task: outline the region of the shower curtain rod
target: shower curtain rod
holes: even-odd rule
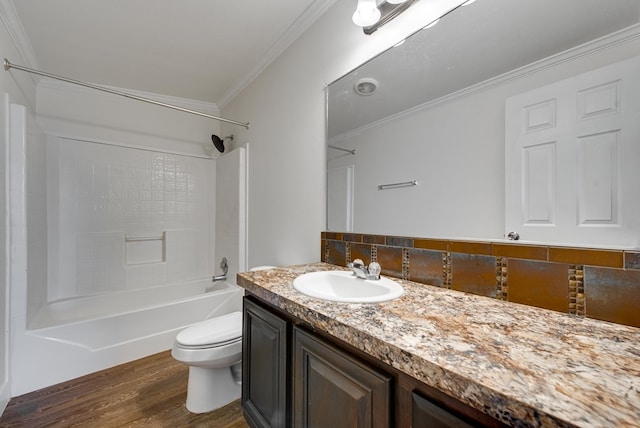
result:
[[[60,76],[23,66],[12,64],[8,59],[4,58],[4,69],[8,71],[12,68],[34,74],[78,85],[124,97],[172,109],[232,124],[242,126],[249,130],[249,123],[245,123],[212,115],[157,101],[128,93],[110,89],[105,87],[84,82]]]

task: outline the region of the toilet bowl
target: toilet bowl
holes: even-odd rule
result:
[[[193,413],[202,413],[209,412],[225,405],[239,398],[241,387],[242,320],[242,312],[233,312],[228,314],[204,321],[193,325],[180,332],[175,339],[171,355],[177,360],[189,366],[186,408]]]

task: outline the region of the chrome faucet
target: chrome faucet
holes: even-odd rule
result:
[[[346,266],[353,270],[353,276],[367,280],[380,280],[381,267],[379,263],[375,262],[371,262],[367,268],[361,259],[356,259]]]
[[[223,257],[220,264],[220,268],[222,269],[223,273],[222,275],[214,275],[212,278],[212,282],[221,281],[226,281],[227,279],[228,267],[228,262],[226,257]]]

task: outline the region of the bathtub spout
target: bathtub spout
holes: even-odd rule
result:
[[[226,257],[223,257],[220,264],[220,268],[222,269],[223,273],[222,275],[214,275],[212,278],[212,282],[222,281],[226,281],[227,280],[228,266],[228,262]]]

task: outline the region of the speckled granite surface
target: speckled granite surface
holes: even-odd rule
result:
[[[396,300],[375,304],[353,304],[330,302],[309,297],[293,289],[292,282],[298,275],[308,272],[342,268],[322,263],[317,263],[238,274],[238,284],[269,303],[471,406],[514,426],[568,426],[605,427],[640,426],[640,329],[588,319],[400,280],[406,294]]]

